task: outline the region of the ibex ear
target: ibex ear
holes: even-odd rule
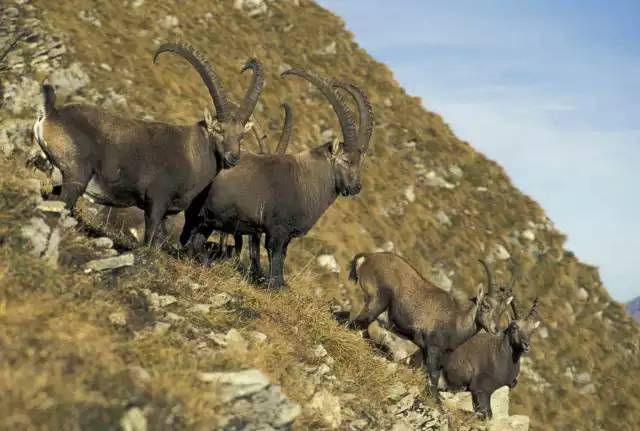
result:
[[[247,121],[244,126],[244,133],[247,133],[253,128],[254,124],[252,121]]]
[[[539,327],[540,323],[540,321],[537,321],[533,324],[532,329],[537,329]]]
[[[485,294],[483,286],[481,285],[478,289],[476,302],[478,305],[481,304]]]
[[[342,152],[343,151],[343,147],[341,143],[338,138],[334,138],[334,139],[331,144],[331,154],[334,158],[339,156]]]
[[[205,108],[204,110],[204,114],[205,124],[208,130],[213,130],[214,128],[217,124],[217,119],[214,119],[209,110],[210,109]]]
[[[512,304],[511,303],[513,299],[513,296],[509,296],[506,301],[506,302],[505,306],[506,305]]]

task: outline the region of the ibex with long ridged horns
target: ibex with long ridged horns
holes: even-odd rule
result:
[[[265,233],[270,265],[269,285],[278,289],[284,285],[283,267],[288,245],[292,238],[306,234],[339,195],[348,196],[358,194],[361,189],[361,169],[373,128],[373,115],[371,106],[363,92],[355,86],[341,84],[358,103],[361,121],[358,129],[352,113],[330,84],[320,78],[298,69],[283,72],[283,76],[294,75],[301,77],[315,85],[330,102],[337,115],[345,142],[335,140],[295,155],[243,155],[243,160],[236,168],[222,172],[212,183],[208,198],[199,210],[187,213],[181,242],[188,245],[191,252],[199,252],[213,229],[230,233],[251,235],[251,271],[259,271],[259,234]]]
[[[34,126],[34,137],[50,161],[61,171],[63,179],[61,198],[69,209],[73,209],[78,198],[85,192],[101,204],[119,207],[137,206],[145,211],[145,230],[144,241],[146,245],[159,245],[162,239],[166,215],[182,211],[208,186],[215,175],[224,167],[232,167],[238,164],[240,157],[240,142],[251,127],[249,120],[263,86],[263,75],[260,63],[254,59],[250,60],[243,70],[253,69],[252,81],[240,106],[232,117],[230,104],[208,60],[190,45],[183,43],[166,43],[159,47],[154,56],[154,63],[162,53],[172,52],[186,59],[198,72],[208,89],[215,108],[215,119],[206,111],[204,120],[191,125],[177,125],[124,118],[93,106],[74,104],[56,108],[54,90],[46,81],[43,86],[44,106]]]
[[[530,349],[530,340],[533,333],[540,325],[538,313],[539,301],[536,297],[529,312],[524,316],[516,299],[512,303],[514,317],[507,328],[497,336],[484,333],[479,333],[461,345],[443,359],[443,372],[448,388],[466,390],[471,391],[474,410],[485,416],[492,417],[490,401],[493,392],[503,386],[515,387],[520,368],[520,361],[522,354],[526,354]]]
[[[490,268],[483,260],[481,262],[487,274],[488,292],[480,287],[475,298],[458,298],[428,281],[403,258],[392,253],[356,254],[351,263],[350,278],[358,284],[364,294],[365,300],[364,308],[349,320],[356,323],[368,325],[384,311],[388,310],[389,319],[394,329],[402,335],[410,339],[422,349],[430,383],[430,393],[439,402],[437,387],[440,374],[442,357],[483,329],[494,334],[501,316],[513,298],[510,293],[510,288],[498,288],[494,283]]]

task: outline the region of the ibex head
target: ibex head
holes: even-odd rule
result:
[[[512,277],[508,286],[499,288],[495,283],[493,275],[489,265],[481,258],[480,262],[485,270],[487,277],[488,293],[482,297],[482,300],[478,300],[478,307],[476,321],[483,329],[492,334],[497,334],[501,317],[513,299],[512,289],[515,283],[516,277],[515,271],[512,270]]]
[[[539,299],[536,297],[529,312],[524,317],[520,309],[518,302],[514,299],[512,303],[514,318],[510,323],[506,331],[509,342],[514,350],[519,353],[527,353],[530,349],[530,339],[535,330],[539,327],[540,323],[538,313]]]
[[[207,132],[217,152],[221,154],[225,167],[231,167],[237,165],[240,160],[240,143],[245,135],[251,129],[252,124],[249,120],[261,93],[264,83],[264,79],[261,64],[255,59],[249,60],[240,72],[250,69],[254,72],[251,83],[240,106],[232,117],[230,104],[218,79],[207,59],[196,49],[185,43],[179,43],[165,43],[158,48],[154,56],[154,63],[158,62],[159,55],[164,52],[172,52],[186,59],[198,72],[206,85],[212,98],[215,110],[215,118],[206,109],[205,113],[205,124]]]
[[[292,69],[284,72],[282,76],[293,75],[300,76],[315,85],[331,103],[339,120],[344,141],[342,142],[337,138],[327,145],[327,157],[330,161],[334,169],[334,177],[336,192],[344,196],[354,195],[359,193],[362,187],[361,180],[361,171],[362,163],[370,141],[373,127],[373,114],[371,105],[363,91],[359,88],[352,84],[334,83],[330,85],[322,79],[301,69]],[[360,123],[357,129],[353,115],[342,98],[334,91],[333,87],[341,88],[349,93],[356,103],[358,108]]]

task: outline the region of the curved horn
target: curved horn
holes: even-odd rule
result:
[[[479,261],[482,265],[486,273],[487,278],[488,290],[488,295],[491,296],[495,296],[496,292],[496,286],[493,279],[493,275],[489,266],[483,259],[479,259]]]
[[[357,140],[356,128],[353,115],[339,95],[322,79],[314,75],[312,75],[301,69],[291,69],[282,73],[281,76],[296,75],[308,81],[318,88],[331,104],[339,120],[344,140],[344,147],[346,151],[355,151],[359,150]]]
[[[267,135],[253,115],[251,114],[250,119],[253,123],[252,130],[255,138],[258,144],[260,153],[263,154],[270,154],[270,150],[267,141]]]
[[[534,315],[537,315],[540,302],[538,297],[537,296],[534,300],[533,304],[528,314],[527,313],[527,318],[529,318]]]
[[[235,115],[235,120],[244,125],[249,119],[256,105],[264,85],[264,77],[261,64],[256,58],[251,58],[240,71],[243,73],[247,70],[251,69],[253,73],[252,79],[249,87],[246,92],[243,100]]]
[[[520,320],[522,316],[522,310],[518,301],[516,297],[514,295],[513,301],[512,299],[511,305],[513,312],[515,321],[516,320]]]
[[[201,77],[208,89],[216,111],[216,116],[219,121],[224,122],[230,120],[230,115],[229,104],[218,78],[209,62],[203,54],[187,43],[181,42],[176,43],[167,43],[163,44],[156,50],[153,60],[154,64],[158,63],[159,55],[165,52],[172,52],[184,58],[194,67]]]
[[[280,105],[283,108],[285,117],[281,136],[278,144],[276,150],[276,154],[284,155],[285,154],[291,138],[293,126],[293,111],[291,106],[286,102]]]
[[[340,82],[334,82],[333,86],[340,88],[348,92],[357,104],[359,115],[358,141],[364,155],[367,151],[370,141],[374,123],[374,116],[372,107],[367,97],[362,89],[354,85]]]

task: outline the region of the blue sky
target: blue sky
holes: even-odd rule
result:
[[[412,94],[421,97],[426,108],[441,114],[459,136],[504,166],[517,186],[540,202],[558,228],[569,236],[568,247],[585,262],[599,266],[607,288],[616,299],[625,301],[640,294],[640,194],[637,189],[640,164],[640,1],[525,1],[511,2],[494,0],[443,2],[426,1],[320,0],[320,4],[341,16],[360,44],[377,59],[389,65],[400,83]]]

